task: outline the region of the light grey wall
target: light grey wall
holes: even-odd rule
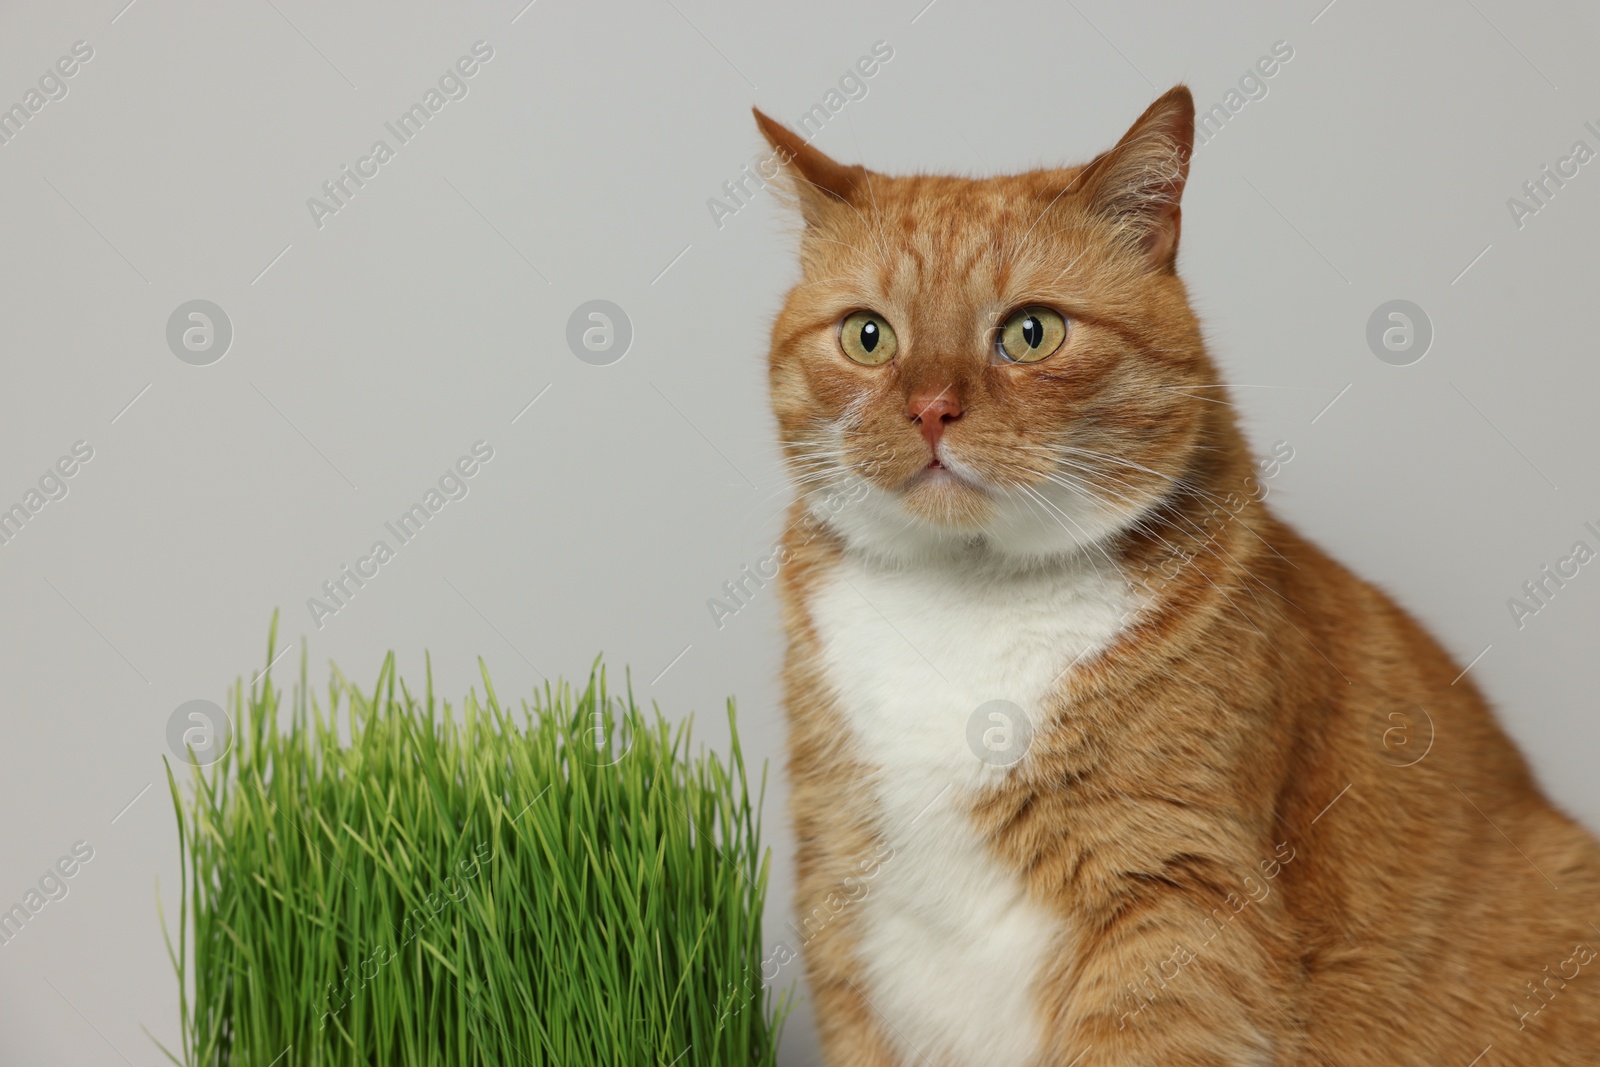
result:
[[[1293,444],[1273,498],[1303,529],[1424,618],[1473,670],[1561,804],[1598,826],[1600,564],[1588,567],[1519,630],[1506,601],[1600,521],[1594,308],[1600,163],[1587,164],[1519,227],[1506,201],[1581,140],[1600,151],[1595,12],[1577,1],[1529,7],[1505,1],[1181,4],[811,3],[768,8],[703,0],[424,4],[98,0],[0,10],[0,104],[18,100],[80,39],[94,54],[0,151],[0,352],[0,504],[10,506],[80,440],[94,455],[0,553],[5,732],[0,747],[0,904],[8,907],[80,839],[95,856],[0,954],[0,1061],[80,1065],[161,1062],[141,1026],[176,1046],[175,988],[154,917],[157,881],[170,914],[178,879],[173,819],[161,775],[171,712],[259,666],[272,610],[324,678],[328,660],[368,677],[391,647],[413,675],[430,648],[443,693],[463,692],[485,655],[503,694],[529,690],[542,672],[579,675],[599,650],[674,716],[698,710],[705,739],[718,744],[721,700],[738,695],[749,750],[774,762],[767,829],[776,853],[769,938],[785,937],[791,869],[775,680],[781,645],[770,589],[718,630],[705,601],[772,544],[786,499],[762,380],[766,331],[794,270],[786,220],[766,193],[718,225],[706,203],[759,150],[750,104],[792,123],[881,39],[895,54],[819,135],[821,148],[881,169],[986,173],[1081,160],[1110,145],[1157,92],[1183,79],[1209,107],[1280,40],[1295,54],[1197,155],[1187,196],[1181,266],[1256,445]],[[495,457],[345,608],[316,627],[305,603],[480,438]],[[319,228],[305,202],[376,139],[479,39],[495,53],[423,130]],[[1425,359],[1401,368],[1378,360],[1364,338],[1370,314],[1393,298],[1419,304],[1435,331]],[[622,307],[635,333],[622,361],[593,367],[568,350],[568,316],[594,298]],[[168,316],[194,298],[222,307],[235,334],[221,361],[194,367],[168,348]],[[802,1010],[788,1032],[786,1063],[816,1063],[810,1019]]]

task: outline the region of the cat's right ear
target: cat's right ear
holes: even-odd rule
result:
[[[863,183],[866,171],[862,166],[841,164],[808,144],[795,133],[756,108],[752,108],[757,125],[774,151],[771,160],[790,177],[805,222],[810,226],[817,226],[839,206],[852,204],[858,187]],[[763,178],[769,177],[767,166],[759,166]]]
[[[1123,234],[1136,240],[1151,266],[1173,271],[1181,223],[1180,201],[1186,183],[1193,149],[1195,114],[1192,96],[1187,87],[1179,84],[1152,103],[1113,149],[1092,161],[1075,181],[1083,184],[1095,209],[1115,222]]]

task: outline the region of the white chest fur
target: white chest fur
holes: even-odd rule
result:
[[[981,761],[968,744],[968,720],[980,705],[998,698],[1018,704],[1037,725],[1042,700],[1070,664],[1111,643],[1135,600],[1121,579],[1082,563],[1008,574],[969,565],[920,563],[900,570],[848,558],[812,596],[809,607],[822,642],[826,673],[847,719],[858,754],[873,767],[881,834],[894,852],[884,861],[860,905],[860,951],[868,977],[864,992],[889,1024],[885,1033],[906,1064],[932,1063],[938,1067],[1024,1067],[1037,1055],[1041,1034],[1036,985],[1041,969],[1059,953],[1071,950],[1071,934],[1055,916],[1028,897],[1019,879],[996,859],[966,814],[972,793],[1005,772]]]

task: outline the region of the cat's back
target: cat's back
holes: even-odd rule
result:
[[[1571,1066],[1600,1062],[1600,1035],[1600,849],[1592,835],[1554,807],[1464,666],[1390,594],[1354,574],[1289,528],[1273,521],[1268,537],[1285,562],[1279,610],[1288,623],[1274,631],[1328,668],[1327,688],[1295,709],[1302,739],[1280,815],[1304,828],[1306,862],[1286,868],[1283,889],[1299,930],[1300,962],[1308,971],[1315,1044],[1344,1050],[1350,1063],[1417,1062],[1452,1043],[1488,1062]]]

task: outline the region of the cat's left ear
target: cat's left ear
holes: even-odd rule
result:
[[[850,203],[866,173],[862,166],[841,164],[808,144],[790,129],[753,107],[754,117],[763,135],[774,150],[773,158],[792,178],[802,215],[808,225],[815,226],[831,213],[833,206]]]
[[[1143,252],[1151,269],[1174,270],[1181,221],[1180,200],[1186,183],[1194,139],[1194,103],[1188,87],[1179,84],[1152,103],[1112,150],[1092,161],[1079,178],[1094,210],[1112,219]]]

